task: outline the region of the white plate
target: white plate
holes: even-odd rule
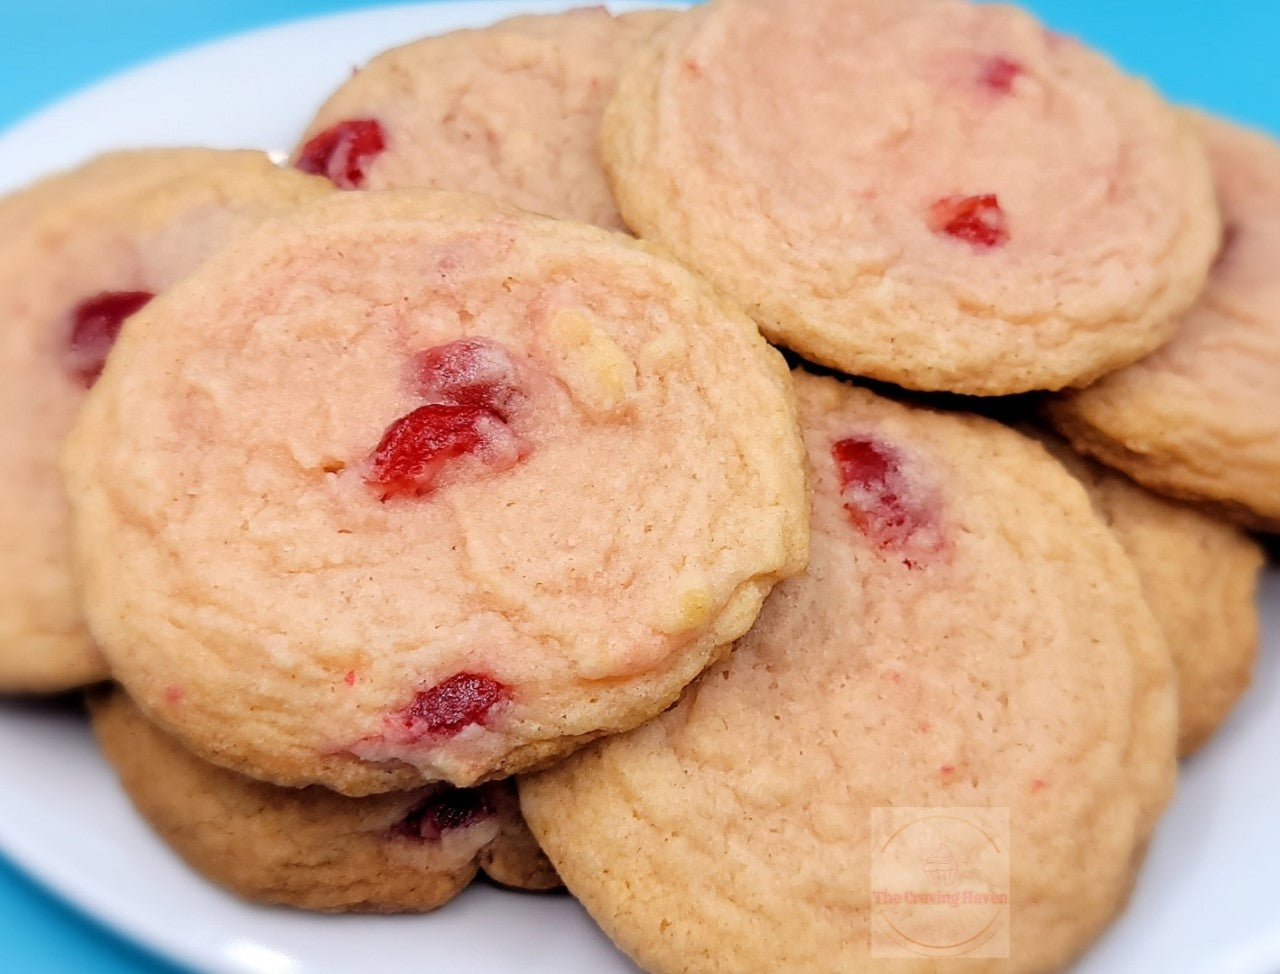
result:
[[[632,974],[636,972],[568,897],[523,896],[477,885],[438,913],[420,917],[326,917],[248,906],[196,878],[137,818],[100,757],[82,720],[66,713],[10,704],[0,709],[0,848],[23,868],[86,912],[150,948],[198,971],[243,974],[395,974],[460,967],[471,974]],[[1280,916],[1274,884],[1280,873],[1280,574],[1273,568],[1263,589],[1265,644],[1254,688],[1227,728],[1185,768],[1181,791],[1159,831],[1129,911],[1078,966],[1078,974],[1113,972],[1273,974],[1280,970]],[[485,23],[517,11],[560,9],[560,0],[401,5],[292,24],[193,49],[121,75],[53,107],[0,136],[0,191],[112,147],[167,143],[286,149],[317,105],[351,70],[381,49],[427,33]],[[654,4],[614,3],[616,10]]]

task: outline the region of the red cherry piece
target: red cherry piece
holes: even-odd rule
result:
[[[471,673],[460,673],[427,690],[418,692],[413,701],[399,716],[404,727],[418,736],[432,736],[453,737],[469,726],[484,724],[493,708],[500,703],[511,698],[511,689],[488,676]]]
[[[510,354],[504,346],[488,339],[476,338],[456,341],[421,352],[416,361],[416,380],[419,394],[428,401],[487,408],[504,420],[509,419],[510,409],[518,395],[518,389],[513,380],[515,365]]]
[[[296,164],[297,168],[306,173],[325,176],[341,189],[358,189],[365,183],[367,163],[383,151],[386,146],[385,135],[379,122],[372,119],[357,119],[340,122],[309,140],[302,149]]]
[[[397,496],[420,496],[430,492],[443,467],[450,461],[482,450],[492,440],[508,434],[503,420],[487,408],[468,405],[428,404],[395,421],[387,430],[372,455],[372,469],[366,478],[366,483],[379,490],[384,501]]]
[[[66,369],[87,387],[92,386],[101,373],[109,353],[116,340],[125,320],[152,300],[154,294],[142,291],[104,292],[77,305],[72,312],[72,323],[66,358]]]
[[[996,92],[1006,94],[1012,91],[1013,84],[1017,77],[1025,72],[1024,68],[1017,62],[1002,56],[995,56],[984,59],[980,73],[979,79],[984,86]]]
[[[414,840],[437,841],[447,832],[472,826],[491,817],[494,812],[485,787],[461,789],[449,787],[435,793],[416,806],[399,822],[391,830],[393,835]]]
[[[832,452],[841,486],[841,497],[852,524],[884,550],[907,551],[914,557],[903,559],[908,567],[916,567],[916,557],[938,551],[941,546],[931,512],[918,501],[919,494],[903,471],[902,457],[891,446],[871,439],[850,438],[832,444]]]
[[[1006,243],[1009,238],[1006,228],[1004,215],[994,194],[965,197],[955,196],[941,199],[934,203],[931,211],[932,225],[935,232],[944,233],[982,249],[989,249]]]

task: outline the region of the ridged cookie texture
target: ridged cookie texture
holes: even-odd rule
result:
[[[1056,35],[1014,7],[949,0],[711,0],[660,30],[623,72],[602,128],[601,152],[624,219],[639,236],[659,242],[707,276],[754,317],[769,338],[820,364],[916,389],[988,395],[1083,385],[1158,348],[1202,287],[1221,232],[1205,153],[1190,126],[1151,89],[1078,42]]]
[[[362,798],[347,798],[318,787],[285,789],[238,775],[200,760],[148,721],[122,690],[90,696],[95,735],[137,810],[197,872],[253,901],[331,912],[419,913],[442,906],[469,884],[481,868],[505,884],[533,890],[553,889],[560,883],[523,823],[510,782],[494,782],[469,791],[437,786]]]
[[[106,678],[107,668],[84,626],[71,569],[68,511],[57,466],[59,449],[110,346],[110,334],[130,309],[194,269],[217,245],[269,214],[331,192],[324,180],[278,169],[263,153],[202,149],[161,149],[114,152],[42,181],[0,201],[0,448],[7,461],[0,485],[0,669],[0,692],[57,692]]]
[[[1163,631],[1177,672],[1179,697],[1179,754],[1185,756],[1202,746],[1229,715],[1250,684],[1258,647],[1259,617],[1256,601],[1260,574],[1266,560],[1259,544],[1237,526],[1191,505],[1155,494],[1111,469],[1071,451],[1062,441],[1046,435],[1043,440],[1052,452],[1079,479],[1136,567],[1145,597]]]
[[[346,188],[384,189],[417,187],[483,193],[528,210],[618,230],[625,229],[608,188],[596,146],[600,122],[622,62],[673,13],[668,11],[642,11],[614,17],[601,6],[556,14],[514,17],[487,28],[452,32],[392,49],[373,59],[332,95],[309,125],[294,155],[295,163],[330,176]]]
[[[64,456],[89,620],[117,678],[150,717],[207,760],[284,785],[322,784],[354,796],[444,779],[462,787],[547,762],[601,734],[628,729],[659,712],[749,628],[773,584],[803,569],[808,552],[807,487],[792,390],[784,363],[745,316],[723,303],[703,281],[626,236],[522,213],[479,196],[391,191],[336,194],[247,234],[131,321],[84,409]]]
[[[873,948],[885,918],[875,876],[893,851],[873,821],[912,809],[972,824],[1007,813],[1007,833],[994,824],[991,867],[1007,866],[1007,878],[935,840],[909,857],[896,894],[966,892],[1005,896],[1007,956],[968,956],[965,970],[1056,971],[1081,952],[1122,907],[1157,816],[1171,795],[1175,777],[1176,698],[1170,658],[1128,559],[1075,480],[1034,441],[986,419],[914,409],[830,379],[797,373],[800,412],[814,483],[812,556],[807,574],[780,585],[730,659],[705,673],[670,711],[632,732],[597,742],[560,765],[518,781],[525,818],[564,881],[614,941],[647,970],[662,974],[757,971],[935,971],[965,951],[946,952],[949,918],[977,916],[942,906],[932,956],[900,952],[887,959]],[[961,935],[976,937],[1001,912],[994,910]]]
[[[1280,331],[1280,275],[1276,271],[1280,242],[1280,145],[1274,139],[1216,118],[1192,116],[1208,147],[1226,224],[1225,242],[1202,297],[1180,323],[1172,341],[1151,356],[1080,391],[1064,395],[1050,405],[1049,417],[1077,448],[1121,470],[1153,490],[1205,504],[1247,526],[1280,531]]]

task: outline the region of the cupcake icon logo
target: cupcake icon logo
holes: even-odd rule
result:
[[[947,887],[955,885],[959,873],[959,869],[950,850],[946,845],[940,844],[924,862],[924,870],[931,884],[936,887]]]
[[[1007,808],[954,807],[950,808],[878,808],[872,814],[870,869],[871,952],[873,957],[955,957],[996,958],[1009,957],[1009,817]]]

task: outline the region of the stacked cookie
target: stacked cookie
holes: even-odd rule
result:
[[[1103,58],[1015,10],[951,0],[715,0],[685,13],[576,11],[421,40],[373,60],[321,109],[284,170],[257,154],[180,150],[115,154],[0,202],[13,323],[0,362],[42,421],[7,424],[27,519],[6,589],[0,675],[9,691],[56,691],[111,677],[121,688],[93,697],[94,726],[139,809],[197,870],[251,898],[322,910],[424,911],[445,903],[479,871],[516,888],[569,887],[622,949],[650,971],[853,970],[968,955],[994,970],[1061,969],[1121,910],[1184,754],[1209,737],[1247,686],[1257,639],[1258,546],[1240,528],[1280,524],[1275,395],[1265,365],[1280,360],[1280,322],[1267,263],[1280,245],[1280,151],[1269,140],[1177,111]],[[978,809],[997,861],[958,866],[949,847],[909,849],[938,889],[963,881],[991,914],[884,910],[878,878],[911,814],[967,821]],[[997,408],[927,397],[1038,394]],[[1068,434],[1070,446],[1033,424],[1043,414]],[[766,338],[805,361],[791,373]],[[1076,454],[1082,449],[1171,499]],[[66,279],[25,273],[37,258]]]

